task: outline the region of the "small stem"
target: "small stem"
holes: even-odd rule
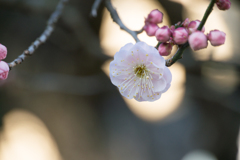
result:
[[[189,47],[189,43],[187,41],[186,43],[180,46],[178,50],[173,57],[167,60],[166,61],[166,66],[169,67],[177,61],[177,60],[182,58],[183,51],[188,47]],[[206,11],[205,12],[201,22],[198,27],[197,30],[201,30],[204,25],[205,24],[208,17],[209,16],[213,9],[214,3],[215,5],[216,0],[211,0],[211,1]]]
[[[46,41],[50,36],[54,30],[55,25],[60,17],[64,8],[66,4],[69,0],[59,0],[58,4],[54,12],[53,12],[48,20],[47,25],[44,31],[28,48],[29,49],[27,49],[13,61],[9,63],[8,64],[10,69],[11,69],[17,65],[22,63],[27,57],[32,55],[37,49],[39,46],[46,42]]]
[[[133,31],[126,27],[121,20],[116,10],[113,6],[111,2],[111,0],[105,0],[105,5],[108,10],[109,11],[112,18],[114,22],[116,22],[122,30],[124,30],[130,34],[135,40],[136,42],[140,42],[139,38],[136,36],[143,31],[141,28],[140,32],[138,31]]]
[[[91,12],[91,16],[96,17],[97,17],[97,11],[102,1],[103,0],[95,0],[94,4],[93,4]]]
[[[158,42],[158,43],[155,48],[158,49],[158,48],[162,42]]]
[[[201,30],[206,22],[208,17],[212,11],[215,3],[217,1],[215,0],[211,0],[211,1],[206,11],[205,12],[205,13],[200,24],[197,29],[197,30]]]
[[[173,57],[167,60],[166,61],[166,66],[169,67],[177,61],[177,60],[182,58],[183,51],[189,46],[189,43],[187,42],[180,47],[179,48],[176,53]]]

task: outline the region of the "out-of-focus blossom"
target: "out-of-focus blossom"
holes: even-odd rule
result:
[[[214,31],[210,31],[210,32],[207,36],[207,37],[210,42],[212,46],[217,46],[221,45],[225,43],[225,39],[226,35],[224,32],[217,30],[212,30]]]
[[[143,29],[145,30],[148,36],[155,36],[155,34],[158,28],[159,28],[157,24],[151,23],[146,22],[146,23]]]
[[[188,38],[188,31],[184,28],[182,27],[180,27],[178,28],[173,31],[173,39],[175,43],[179,45],[180,44],[185,44],[183,43],[187,42]]]
[[[154,47],[150,46],[143,42],[139,42],[134,45],[130,43],[127,44],[120,49],[120,51],[115,54],[114,59],[110,64],[110,78],[113,84],[118,87],[121,94],[125,97],[129,99],[135,98],[138,101],[154,101],[160,98],[162,93],[166,92],[169,88],[171,83],[172,77],[170,70],[165,66],[165,61],[163,57],[159,55],[158,51]]]
[[[190,22],[189,18],[186,18],[183,23],[182,22],[183,27],[188,27],[188,25]]]
[[[197,31],[198,26],[199,26],[201,21],[197,20],[193,21],[192,21],[189,23],[187,29],[188,27],[189,34],[191,34],[196,31]],[[205,27],[203,27],[201,31],[204,32],[205,31]]]
[[[197,31],[193,33],[189,36],[188,41],[190,45],[190,46],[194,51],[202,49],[207,47],[208,46],[207,37],[205,34],[200,31]]]
[[[163,18],[163,13],[161,12],[157,9],[151,11],[146,19],[147,22],[157,24],[162,22]]]
[[[163,42],[165,42],[169,40],[171,35],[171,32],[168,26],[164,26],[160,28],[156,31],[155,35],[158,41]]]
[[[172,44],[167,42],[163,43],[161,43],[158,48],[159,54],[162,56],[167,56],[171,53],[172,49]]]
[[[231,6],[231,4],[230,0],[216,0],[217,7],[221,10],[228,10]]]
[[[0,80],[4,80],[7,79],[9,71],[9,67],[7,63],[3,61],[0,61]]]
[[[4,45],[0,44],[0,60],[5,59],[7,55],[7,49]]]
[[[173,25],[171,25],[170,28],[169,28],[172,33],[173,33],[174,29],[175,31],[175,26]]]

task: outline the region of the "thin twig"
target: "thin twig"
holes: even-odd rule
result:
[[[102,1],[103,0],[95,0],[94,4],[93,4],[91,12],[91,16],[96,17],[97,17],[97,11]]]
[[[8,64],[10,69],[11,69],[17,65],[22,63],[25,59],[27,57],[32,55],[40,45],[46,42],[46,41],[54,30],[55,25],[62,13],[64,7],[69,0],[60,0],[55,10],[52,14],[48,20],[47,25],[47,26],[44,31],[41,35],[41,36],[36,39],[20,56],[13,61],[9,63]]]
[[[109,11],[114,22],[115,22],[119,25],[121,29],[126,31],[127,32],[134,38],[136,42],[139,42],[140,41],[137,36],[137,35],[143,31],[142,29],[139,31],[133,31],[127,28],[122,22],[116,10],[113,6],[111,2],[111,0],[105,0],[105,5],[108,10]]]
[[[182,58],[183,51],[188,47],[189,47],[189,43],[187,41],[186,43],[180,46],[178,50],[173,57],[167,60],[166,61],[166,66],[169,67],[177,61],[177,60]],[[204,25],[205,24],[208,17],[212,11],[213,9],[214,3],[215,5],[216,0],[211,0],[211,1],[206,11],[205,12],[205,13],[202,20],[197,29],[200,30],[201,30]]]

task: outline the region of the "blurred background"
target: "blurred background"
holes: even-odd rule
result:
[[[111,84],[108,76],[109,70],[108,66],[114,55],[123,45],[130,42],[134,43],[133,38],[115,24],[102,3],[99,9],[97,18],[90,17],[90,12],[94,0],[70,0],[52,35],[47,42],[38,49],[32,57],[26,59],[24,63],[12,69],[7,80],[0,82],[0,160],[121,160],[235,160],[237,155],[237,144],[240,122],[240,38],[239,34],[240,0],[231,0],[232,4],[231,9],[227,11],[220,11],[215,7],[205,26],[205,34],[214,29],[219,29],[227,34],[225,46],[213,47],[209,44],[209,48],[194,52],[189,49],[185,50],[183,58],[170,67],[173,77],[172,85],[168,92],[163,94],[160,100],[151,103],[147,102],[138,103],[134,100],[127,100],[120,95],[116,87]],[[11,62],[24,50],[43,32],[48,18],[55,8],[58,0],[0,0],[0,42],[8,48],[7,62]],[[133,30],[140,30],[144,24],[144,19],[150,11],[157,8],[164,13],[164,20],[160,26],[174,24],[188,17],[192,20],[201,19],[210,0],[113,0],[112,2],[126,26]],[[138,37],[150,45],[154,46],[158,43],[154,37],[148,37],[143,33]]]

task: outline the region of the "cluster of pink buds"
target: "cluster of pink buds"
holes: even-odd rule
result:
[[[163,13],[161,12],[157,9],[156,9],[152,11],[151,11],[147,18],[145,20],[145,26],[143,28],[146,32],[148,36],[155,36],[155,34],[158,29],[159,28],[157,24],[161,23],[163,18]]]
[[[209,33],[210,34],[204,35],[205,28],[203,27],[200,32],[199,30],[198,32],[198,28],[201,22],[200,20],[191,21],[187,18],[183,23],[179,22],[175,25],[173,25],[169,28],[168,26],[164,26],[160,28],[159,28],[157,24],[162,22],[163,14],[158,10],[153,10],[148,16],[145,21],[145,24],[144,29],[149,36],[154,36],[155,34],[156,39],[161,43],[158,47],[159,54],[162,56],[167,56],[171,53],[173,45],[182,45],[186,43],[187,42],[189,42],[190,47],[195,51],[205,48],[208,46],[208,39],[213,46],[218,46],[224,44],[226,34],[218,30],[214,30]]]
[[[0,80],[5,80],[8,76],[9,71],[9,67],[7,63],[1,60],[4,59],[5,59],[7,55],[7,49],[4,45],[0,44]]]

